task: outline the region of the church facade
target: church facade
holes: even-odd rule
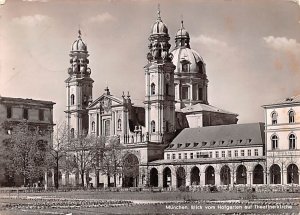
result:
[[[87,47],[80,34],[73,44],[70,54],[70,67],[68,71],[69,76],[66,80],[67,98],[67,107],[66,112],[67,122],[72,136],[80,135],[84,131],[91,135],[101,137],[118,136],[127,152],[124,158],[128,160],[137,167],[134,176],[119,175],[116,180],[117,186],[135,187],[140,186],[178,187],[194,185],[266,184],[268,172],[266,162],[264,123],[237,124],[238,115],[209,104],[208,99],[208,80],[205,63],[201,56],[190,47],[190,37],[182,22],[180,27],[175,36],[175,48],[171,50],[170,38],[167,27],[161,17],[159,10],[157,19],[151,28],[149,39],[147,58],[147,63],[144,67],[145,87],[145,93],[144,106],[137,106],[132,102],[129,94],[118,97],[113,95],[107,86],[103,94],[94,99],[92,93],[93,84],[92,73],[89,64]],[[107,187],[105,176],[91,176],[93,185],[102,184]]]

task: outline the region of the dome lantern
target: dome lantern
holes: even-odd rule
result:
[[[189,42],[190,42],[190,38],[189,34],[184,27],[183,22],[183,18],[181,21],[181,27],[177,32],[175,38],[176,47],[178,48],[179,47],[183,47],[185,46],[189,48],[190,47]]]

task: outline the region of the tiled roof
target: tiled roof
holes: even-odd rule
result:
[[[202,111],[211,112],[223,113],[228,114],[237,115],[239,114],[234,113],[218,108],[214,106],[200,103],[193,105],[185,107],[186,108],[184,108],[180,110],[184,113],[195,112],[204,112]]]
[[[250,145],[264,145],[264,123],[250,123],[248,124],[240,124],[224,125],[204,127],[194,128],[187,128],[177,135],[177,136],[170,144],[166,150],[198,149],[211,148],[236,147],[246,147]]]
[[[267,105],[263,105],[263,107],[266,107],[274,105],[285,105],[297,103],[300,103],[300,95],[295,95],[297,96],[294,96],[282,99],[278,101]]]
[[[244,157],[234,157],[228,158],[224,157],[214,158],[206,158],[200,157],[202,158],[186,159],[162,159],[149,162],[149,165],[159,165],[164,164],[169,165],[167,164],[177,165],[182,163],[189,164],[194,164],[192,165],[198,164],[202,164],[223,163],[230,162],[235,163],[233,162],[240,163],[241,159],[243,161],[256,161],[265,160],[265,157],[263,156],[246,156]]]

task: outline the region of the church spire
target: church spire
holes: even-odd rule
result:
[[[158,17],[157,18],[158,21],[163,21],[161,20],[161,16],[160,12],[161,14],[160,9],[160,4],[158,4],[158,8],[157,13]]]

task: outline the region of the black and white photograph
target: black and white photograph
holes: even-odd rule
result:
[[[300,170],[300,83],[300,0],[20,0],[0,0],[0,215],[28,215],[49,214],[53,215],[142,214],[300,214],[300,193],[299,176]]]

